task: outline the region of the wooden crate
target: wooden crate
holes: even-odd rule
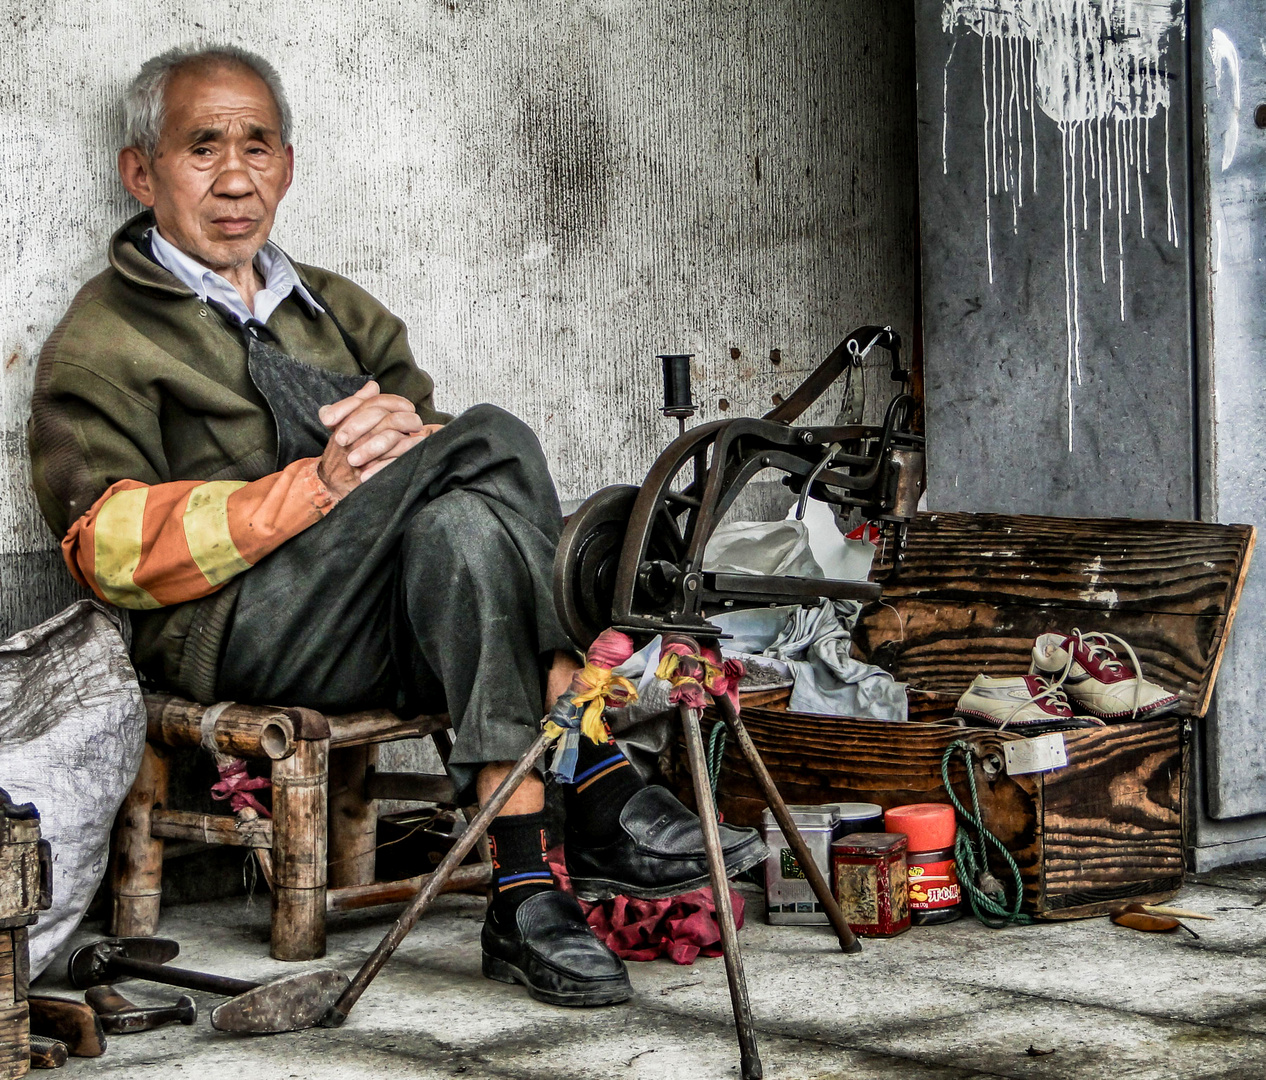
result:
[[[28,998],[29,980],[27,929],[51,903],[51,858],[47,842],[40,838],[39,819],[26,807],[16,807],[9,803],[6,794],[0,789],[0,1080],[26,1076],[30,1067]]]
[[[1001,762],[1003,742],[1023,736],[959,728],[947,722],[958,698],[976,674],[1013,675],[1027,672],[1034,638],[1047,631],[1109,631],[1133,644],[1147,677],[1180,696],[1183,711],[1177,717],[1064,733],[1069,765],[1051,772],[1014,777],[977,767],[977,780],[987,822],[1013,853],[1023,873],[1026,911],[1044,919],[1096,915],[1124,897],[1157,900],[1172,896],[1183,883],[1187,745],[1193,719],[1205,715],[1256,537],[1254,528],[1185,522],[1082,520],[974,514],[922,514],[911,527],[906,558],[899,568],[878,567],[885,598],[865,611],[854,634],[854,654],[908,682],[911,724],[893,724],[748,707],[743,713],[748,727],[787,802],[870,801],[886,807],[917,801],[947,801],[940,770],[944,747],[959,737]],[[734,823],[757,825],[763,803],[738,753],[727,747],[718,789],[721,809]],[[679,747],[664,763],[679,792],[689,794]],[[950,777],[960,798],[966,798],[965,771],[958,765]]]
[[[1011,851],[1020,868],[1024,885],[1024,910],[1042,918],[1069,918],[1102,913],[1112,903],[1128,897],[1149,903],[1172,897],[1183,882],[1183,784],[1187,721],[1175,718],[1065,733],[1068,767],[1050,772],[1009,777],[1001,767],[1004,743],[1023,736],[959,728],[942,724],[899,724],[805,715],[756,708],[743,711],[745,723],[786,801],[794,803],[865,801],[888,807],[914,802],[948,802],[940,768],[945,748],[956,739],[966,739],[977,750],[976,781],[987,825]],[[731,823],[757,826],[765,803],[733,744],[727,746],[718,789],[721,810]],[[956,756],[950,778],[960,799],[967,802],[966,770]],[[673,756],[678,792],[688,798],[689,782],[682,752]]]

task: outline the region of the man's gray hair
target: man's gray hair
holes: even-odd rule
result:
[[[291,143],[292,115],[278,72],[269,62],[256,54],[233,45],[218,45],[200,48],[175,47],[145,62],[125,95],[125,116],[124,145],[136,147],[148,156],[153,154],[160,138],[165,114],[165,88],[171,77],[183,67],[246,67],[260,77],[270,90],[280,114],[282,143],[287,145]]]

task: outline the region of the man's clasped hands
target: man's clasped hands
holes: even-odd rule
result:
[[[318,415],[323,425],[332,432],[318,467],[319,478],[336,497],[341,498],[440,428],[440,424],[424,424],[411,401],[401,396],[382,392],[377,382],[372,380],[353,395],[320,409]]]

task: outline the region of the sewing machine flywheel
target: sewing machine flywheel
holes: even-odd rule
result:
[[[585,647],[614,622],[613,605],[617,572],[631,515],[641,489],[635,485],[612,485],[592,494],[570,517],[561,537],[555,562],[554,585],[555,604],[564,627],[577,643]],[[681,558],[683,547],[681,539],[665,518],[661,518],[653,528],[648,545],[648,557],[674,561]]]

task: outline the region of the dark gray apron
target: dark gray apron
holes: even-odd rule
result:
[[[281,469],[298,459],[322,456],[331,434],[318,417],[319,409],[355,394],[371,379],[368,374],[348,375],[327,371],[297,360],[263,339],[248,324],[244,334],[248,348],[248,372],[254,384],[268,404],[277,429],[277,470]]]

